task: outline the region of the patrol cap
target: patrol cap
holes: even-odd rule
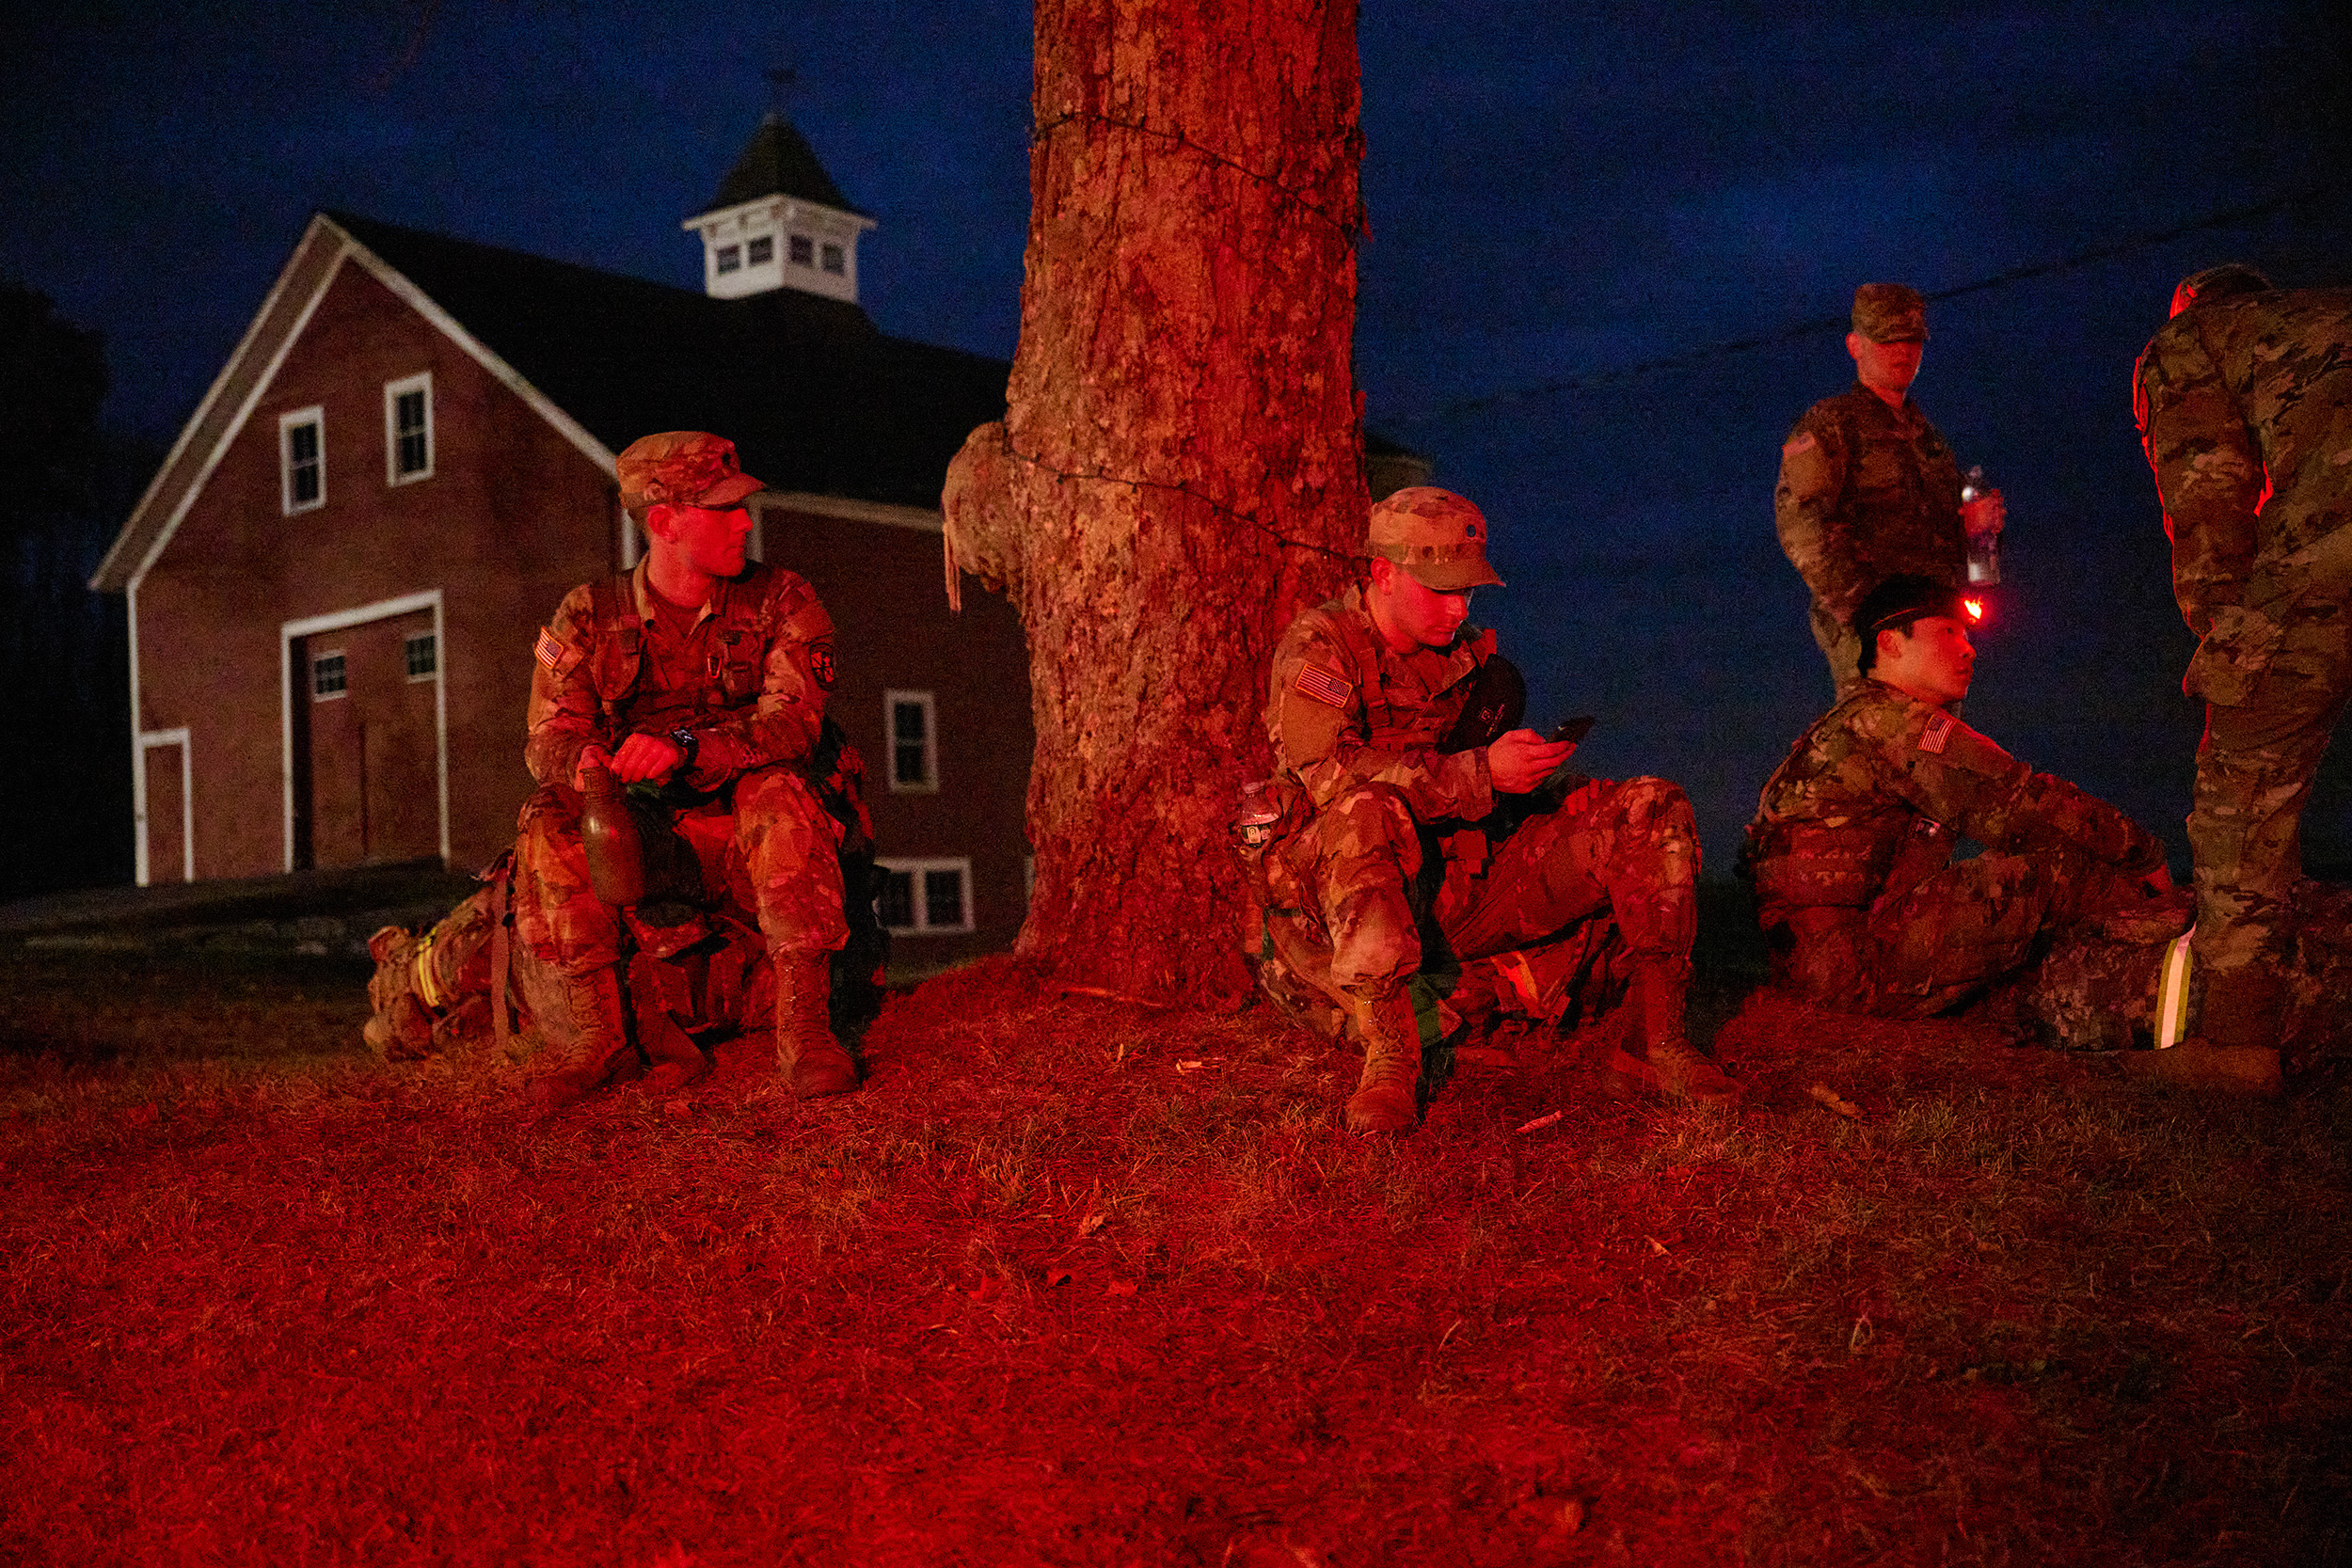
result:
[[[630,444],[615,460],[622,506],[632,511],[657,504],[725,509],[765,487],[761,482],[741,471],[734,442],[704,432],[677,431],[646,436]]]
[[[1423,586],[1442,593],[1503,583],[1486,559],[1487,527],[1482,512],[1466,499],[1438,487],[1418,485],[1401,488],[1373,506],[1369,515],[1366,554],[1394,562]]]
[[[1867,283],[1856,289],[1851,309],[1851,329],[1876,342],[1926,341],[1925,301],[1915,289],[1896,283]]]
[[[2249,265],[2238,262],[2230,262],[2202,270],[2185,277],[2176,287],[2170,304],[2169,315],[2176,316],[2194,305],[2239,294],[2270,291],[2274,286],[2263,274]]]
[[[1853,630],[1867,644],[1882,630],[1901,629],[1916,620],[1931,617],[1948,618],[1968,626],[1979,619],[1960,589],[1921,575],[1900,574],[1883,580],[1860,600],[1851,622]]]

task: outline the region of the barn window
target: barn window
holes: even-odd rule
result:
[[[389,484],[397,484],[430,477],[434,467],[431,372],[421,372],[385,385],[385,410]]]
[[[822,246],[822,270],[828,274],[842,275],[846,273],[846,260],[844,248],[840,244],[828,243]]]
[[[741,263],[741,247],[733,244],[718,246],[715,253],[715,270],[720,275],[731,274],[739,270]]]
[[[311,686],[314,699],[322,701],[343,696],[347,693],[346,657],[342,650],[322,653],[314,657],[311,666]]]
[[[813,242],[810,236],[803,234],[789,235],[788,253],[790,261],[796,265],[808,266],[813,264],[814,258]]]
[[[893,690],[885,692],[885,721],[889,748],[889,787],[894,792],[934,792],[937,788],[934,698],[930,691]]]
[[[771,262],[774,255],[774,240],[772,235],[762,235],[750,239],[747,245],[747,264],[754,266],[765,265]]]
[[[893,859],[878,861],[876,911],[881,924],[897,935],[961,933],[973,929],[969,858],[946,859]]]
[[[407,636],[404,641],[404,654],[407,678],[411,681],[431,680],[437,673],[437,638],[431,631]]]
[[[280,416],[282,511],[289,515],[323,506],[325,496],[323,409],[312,407]]]

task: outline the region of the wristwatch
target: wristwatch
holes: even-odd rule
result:
[[[694,765],[699,748],[698,738],[691,729],[681,726],[669,731],[669,737],[683,754],[678,768],[683,771],[691,771]]]

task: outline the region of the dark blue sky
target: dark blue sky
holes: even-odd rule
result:
[[[1765,774],[1828,694],[1769,511],[1778,445],[1799,411],[1851,379],[1836,330],[1562,391],[1556,383],[1841,316],[1856,282],[1899,278],[1932,293],[2341,179],[2347,52],[2336,8],[2300,5],[1599,7],[1416,3],[1368,6],[1361,19],[1368,209],[1358,355],[1372,422],[1434,457],[1439,478],[1487,507],[1509,586],[1479,604],[1530,673],[1539,718],[1597,711],[1587,767],[1675,777],[1692,790],[1719,872]],[[867,309],[891,332],[1009,356],[1025,228],[1029,12],[997,0],[635,7],[595,0],[440,0],[421,28],[419,2],[216,5],[151,15],[101,4],[75,20],[0,21],[10,90],[0,96],[0,270],[108,336],[117,426],[167,440],[230,351],[314,207],[329,206],[699,288],[699,245],[677,224],[706,203],[767,104],[764,68],[797,69],[790,110],[849,197],[882,221],[860,258]],[[2177,693],[2188,642],[2169,607],[2160,520],[2130,422],[2129,368],[2182,272],[2245,256],[2291,284],[2352,278],[2352,198],[2342,186],[2252,219],[1965,295],[1937,308],[1917,396],[1963,460],[1983,463],[2010,501],[2010,578],[1969,717],[2029,761],[2071,775],[2179,840],[2198,718]],[[2315,854],[2352,859],[2352,800],[2336,762],[2308,830]]]

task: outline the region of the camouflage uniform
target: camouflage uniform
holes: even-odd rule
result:
[[[1952,451],[1912,399],[1898,411],[1858,380],[1851,389],[1816,404],[1798,420],[1783,449],[1774,499],[1775,527],[1784,550],[1811,591],[1811,625],[1841,698],[1858,684],[1859,641],[1848,624],[1857,603],[1877,583],[1898,574],[1915,574],[1957,586],[1964,576],[1967,544],[1960,508],[1961,475]],[[1915,293],[1888,285],[1865,285],[1855,297],[1854,330],[1883,341],[1896,333],[1926,335]]]
[[[2300,871],[2299,817],[2352,684],[2352,289],[2245,293],[2187,306],[2151,340],[2136,370],[2137,413],[2172,539],[2175,594],[2189,628],[2201,639],[2185,686],[2209,704],[2188,832],[2195,859],[2198,965],[2217,974],[2285,965],[2283,917]]]
[[[848,940],[839,854],[849,827],[828,808],[815,779],[826,699],[834,681],[832,621],[807,581],[788,571],[756,564],[719,585],[682,639],[661,624],[642,562],[632,575],[574,589],[539,639],[525,760],[541,785],[522,810],[516,853],[516,930],[533,957],[575,976],[608,968],[622,958],[622,916],[592,892],[580,826],[582,799],[571,783],[581,751],[592,742],[612,752],[630,734],[691,733],[693,763],[661,788],[654,817],[689,848],[703,890],[746,892],[771,950],[839,951]]]
[[[1287,1006],[1310,1005],[1318,991],[1344,1008],[1349,999],[1389,993],[1440,957],[1460,960],[1537,946],[1608,922],[1629,955],[1688,981],[1699,852],[1692,809],[1679,787],[1661,780],[1584,781],[1553,808],[1540,797],[1496,797],[1482,748],[1441,754],[1436,748],[1466,706],[1477,667],[1494,653],[1493,633],[1466,631],[1449,652],[1400,656],[1383,643],[1359,589],[1300,615],[1284,635],[1273,662],[1266,721],[1276,754],[1285,816],[1263,855],[1272,955],[1267,989]]]
[[[2165,863],[2160,843],[2115,809],[2055,776],[2033,771],[1947,712],[1871,679],[1809,728],[1764,787],[1742,857],[1742,873],[1753,879],[1776,983],[1820,1006],[1893,1017],[1928,1017],[1969,1000],[2001,979],[2033,969],[2029,1004],[2062,1044],[2118,1044],[2108,1021],[2145,1023],[2161,945],[2186,923],[2185,896],[2150,894],[2143,879]],[[1949,859],[1959,838],[1976,839],[1987,852],[1955,864]]]

